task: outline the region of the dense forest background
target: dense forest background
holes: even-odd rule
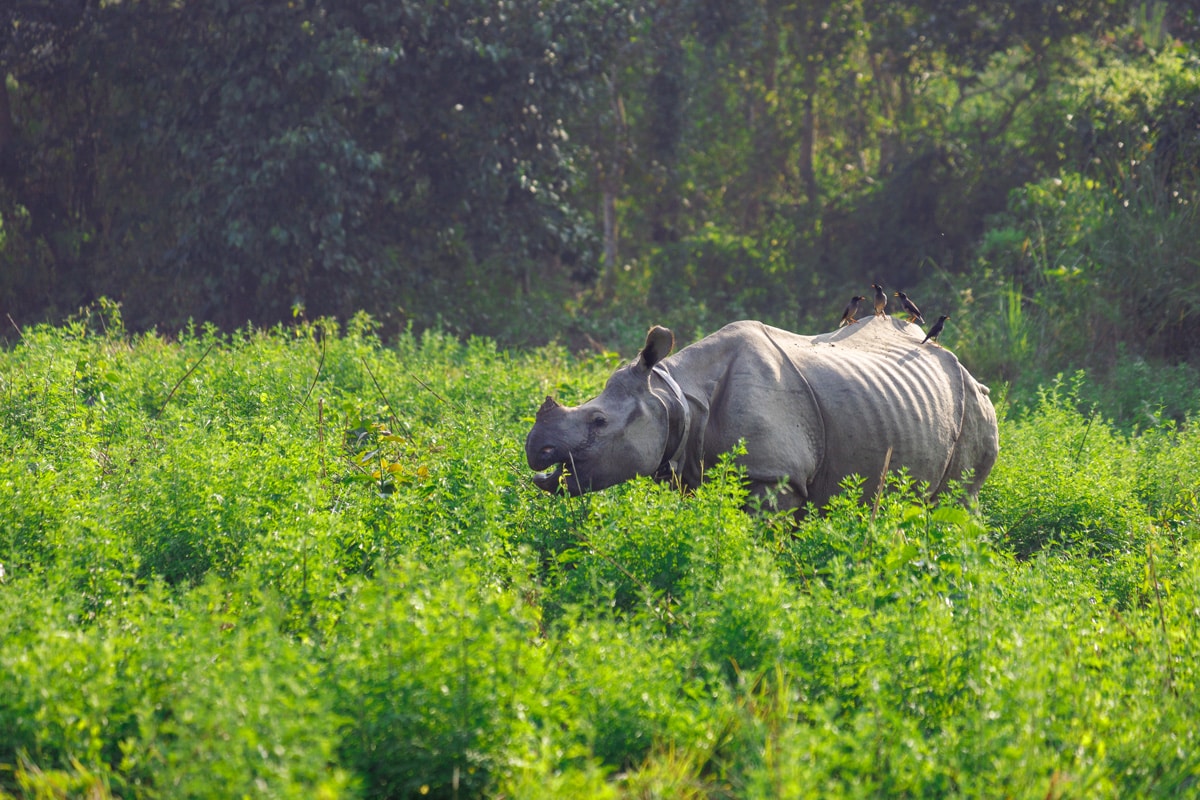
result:
[[[1192,382],[1200,365],[1200,16],[1195,3],[1086,0],[1072,3],[824,0],[451,0],[236,2],[232,0],[12,0],[0,14],[0,301],[7,338],[32,322],[62,320],[99,301],[119,303],[128,329],[176,331],[193,322],[232,328],[367,311],[388,330],[434,327],[522,346],[557,338],[571,345],[628,350],[650,322],[669,324],[685,339],[736,318],[754,317],[802,331],[832,328],[848,298],[875,282],[909,291],[928,314],[952,314],[948,339],[987,380],[1037,381],[1059,369],[1088,368],[1137,404],[1150,391],[1138,370],[1154,364],[1156,381]]]

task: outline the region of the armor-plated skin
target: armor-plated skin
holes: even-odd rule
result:
[[[948,350],[924,347],[915,327],[893,318],[873,317],[830,333],[806,337],[752,321],[736,322],[668,357],[673,338],[665,328],[653,328],[638,359],[613,373],[601,395],[573,409],[546,398],[526,441],[526,455],[533,470],[555,469],[534,479],[542,489],[577,494],[604,488],[639,475],[674,478],[687,488],[699,486],[705,469],[743,440],[747,451],[741,458],[753,493],[772,496],[778,507],[820,506],[839,491],[842,480],[853,473],[866,477],[871,492],[885,469],[907,468],[912,478],[928,483],[934,496],[969,472],[968,492],[974,497],[998,455],[998,428],[987,388],[975,380]]]

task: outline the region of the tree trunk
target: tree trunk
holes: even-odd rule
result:
[[[17,177],[17,167],[15,153],[15,136],[9,95],[5,75],[0,72],[0,179],[11,184]]]
[[[618,255],[618,223],[616,211],[616,200],[622,185],[625,163],[628,132],[623,102],[618,88],[616,68],[606,78],[613,123],[611,130],[613,138],[602,151],[596,155],[595,163],[602,196],[602,208],[604,247],[604,256],[602,270],[597,290],[600,297],[607,297],[615,285]]]
[[[793,34],[792,46],[802,67],[801,86],[802,95],[799,146],[798,151],[798,173],[812,215],[819,215],[821,198],[816,172],[816,150],[818,142],[816,100],[819,91],[822,72],[836,69],[829,59],[839,58],[837,45],[828,41],[825,24],[832,2],[809,2],[804,7],[804,11]]]
[[[806,88],[806,93],[803,103],[803,111],[799,157],[799,170],[807,199],[813,211],[817,210],[820,202],[818,185],[815,172],[816,116],[814,105],[815,80],[806,76],[805,83],[814,85]],[[813,68],[809,65],[809,72]]]
[[[603,231],[604,253],[604,282],[611,284],[615,278],[618,257],[616,203],[616,188],[611,181],[606,181],[603,190]],[[605,286],[605,290],[611,287]]]

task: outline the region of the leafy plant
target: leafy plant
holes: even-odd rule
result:
[[[528,481],[521,443],[542,394],[576,402],[594,392],[617,360],[612,354],[577,360],[560,347],[511,353],[486,340],[407,334],[385,347],[371,318],[359,317],[344,330],[328,322],[221,336],[210,330],[133,337],[116,327],[32,327],[0,360],[0,796],[198,797],[529,796],[1018,796],[1178,797],[1194,790],[1198,684],[1195,598],[1200,592],[1199,436],[1187,415],[1121,428],[1088,405],[1103,390],[1083,374],[1043,386],[1035,404],[1001,408],[1001,457],[975,508],[926,502],[923,488],[900,472],[864,505],[861,479],[806,519],[742,511],[749,498],[733,456],[722,459],[694,494],[642,479],[580,498],[547,496]],[[1181,386],[1186,373],[1132,362],[1121,369]],[[364,474],[355,463],[403,465]]]
[[[1149,520],[1143,506],[1138,502],[1133,481],[1134,450],[1126,439],[1097,414],[1078,411],[1081,373],[1070,382],[1061,379],[1041,391],[1039,403],[1027,419],[1005,420],[1002,455],[980,495],[990,518],[1003,533],[1003,539],[1019,555],[1026,556],[1048,545],[1080,546],[1096,553],[1140,548],[1147,537]]]

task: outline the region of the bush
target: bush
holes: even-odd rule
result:
[[[806,518],[746,513],[742,474],[727,457],[691,495],[643,479],[578,499],[544,495],[528,481],[520,446],[539,396],[551,391],[573,402],[593,394],[612,367],[613,355],[578,362],[556,347],[525,355],[434,334],[382,346],[364,317],[345,334],[303,326],[224,339],[188,332],[178,341],[40,328],[0,358],[0,524],[0,797],[87,796],[152,797],[559,796],[1015,796],[1180,797],[1196,788],[1196,597],[1200,592],[1199,429],[1187,419],[1121,429],[1083,404],[1096,388],[1081,377],[1044,386],[1035,406],[1003,408],[1000,461],[982,491],[981,513],[952,502],[931,505],[905,474],[892,475],[878,502],[860,506],[861,482]]]
[[[1127,439],[1096,413],[1084,413],[1078,410],[1082,373],[1069,382],[1060,379],[1040,392],[1038,403],[1026,418],[1002,420],[1000,457],[980,496],[990,521],[997,527],[1002,542],[1023,558],[1048,546],[1078,546],[1093,554],[1137,550],[1144,544],[1150,520],[1136,492],[1135,451]]]
[[[532,643],[537,632],[536,610],[520,604],[511,593],[482,584],[466,563],[432,571],[416,565],[397,569],[355,589],[327,645],[326,679],[334,689],[333,708],[346,719],[341,732],[341,758],[362,780],[369,796],[479,796],[508,769],[531,735],[531,718],[538,714],[538,700],[527,693],[544,672],[542,657]]]
[[[213,796],[288,797],[337,796],[350,788],[349,775],[332,764],[335,725],[306,648],[275,635],[277,621],[269,601],[252,610],[229,607],[227,591],[209,585],[177,606],[159,589],[126,596],[114,612],[84,630],[73,621],[80,608],[63,599],[71,596],[58,590],[28,605],[5,603],[9,625],[0,648],[0,721],[6,733],[0,754],[0,763],[20,764],[18,781],[35,791],[65,781],[103,787],[119,796],[209,797]],[[28,579],[9,588],[22,589]]]
[[[560,521],[544,555],[552,567],[546,599],[548,609],[578,605],[611,610],[623,614],[643,610],[670,620],[672,609],[687,592],[705,591],[734,557],[750,536],[750,521],[741,509],[748,499],[741,472],[727,456],[709,474],[709,480],[692,496],[685,497],[668,485],[640,479],[610,491],[581,498],[582,517]]]

